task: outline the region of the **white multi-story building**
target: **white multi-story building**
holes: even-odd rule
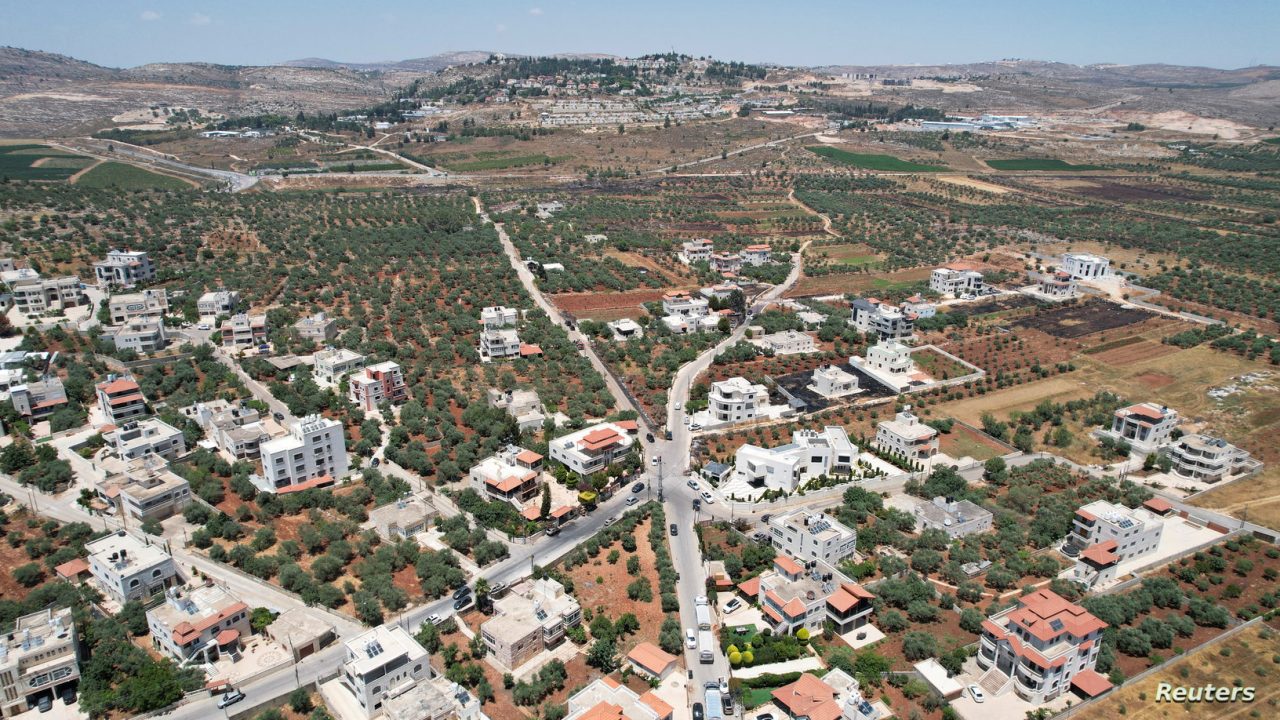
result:
[[[241,639],[252,634],[250,607],[217,584],[186,588],[172,587],[165,592],[165,602],[147,610],[146,615],[153,645],[180,663],[191,660],[200,663],[212,663],[224,654],[236,657],[240,654]]]
[[[993,526],[993,516],[990,511],[968,500],[950,502],[944,497],[936,497],[931,501],[918,501],[913,512],[920,530],[931,529],[943,531],[952,539],[990,531]]]
[[[482,309],[481,316],[481,322],[484,329],[490,330],[494,330],[509,326],[513,326],[518,323],[520,314],[518,309],[501,306],[490,306]]]
[[[224,321],[220,329],[223,345],[227,347],[248,347],[267,343],[268,328],[265,315],[250,315],[243,313],[239,313]]]
[[[126,288],[132,287],[141,282],[154,279],[156,270],[147,252],[112,249],[108,251],[106,258],[93,264],[99,287],[105,288],[111,286]]]
[[[10,400],[17,413],[36,421],[43,420],[67,404],[67,396],[62,381],[56,377],[50,376],[42,380],[13,385],[9,389]]]
[[[835,519],[820,512],[816,513],[806,510],[795,510],[771,517],[768,524],[771,542],[780,550],[801,563],[820,561],[831,566],[837,565],[856,551],[857,530],[846,526]]]
[[[352,375],[349,379],[349,394],[351,402],[366,412],[373,412],[382,402],[398,403],[403,402],[408,398],[407,387],[400,366],[394,362],[388,361],[364,367],[363,371]]]
[[[1262,469],[1262,462],[1252,457],[1248,451],[1233,445],[1223,439],[1201,434],[1187,434],[1173,442],[1160,448],[1160,453],[1168,457],[1172,463],[1171,471],[1177,476],[1208,483],[1216,483],[1226,478],[1253,474]]]
[[[242,401],[238,406],[223,400],[216,400],[182,409],[185,415],[195,420],[221,450],[236,460],[251,460],[260,457],[260,446],[271,438],[262,423],[260,413]]]
[[[509,415],[516,419],[520,431],[536,431],[542,428],[547,416],[544,412],[540,398],[535,390],[514,390],[504,391],[497,388],[490,388],[487,392],[488,406],[506,410]]]
[[[926,300],[919,293],[908,298],[901,303],[900,308],[903,312],[909,316],[914,314],[916,319],[921,319],[934,317],[937,313],[937,305]]]
[[[684,291],[665,294],[662,301],[663,315],[668,316],[678,316],[684,318],[696,318],[705,316],[709,314],[709,302],[705,298],[692,296]]]
[[[109,376],[108,380],[96,386],[97,402],[102,413],[110,423],[120,425],[132,418],[147,414],[146,401],[137,382],[128,376],[122,377]]]
[[[111,329],[103,336],[119,350],[132,350],[137,353],[144,354],[162,351],[168,344],[168,335],[163,322],[157,319],[141,318],[136,318],[127,321],[122,325]]]
[[[135,318],[161,318],[168,310],[169,305],[166,289],[148,289],[140,292],[114,295],[107,301],[112,324],[121,324]]]
[[[589,475],[605,469],[626,457],[633,447],[634,440],[629,431],[614,423],[606,422],[579,430],[568,435],[551,440],[549,444],[549,452],[552,460],[561,463],[579,475]]]
[[[567,628],[579,625],[581,621],[581,607],[577,600],[567,593],[563,585],[550,577],[536,580],[527,580],[514,587],[503,597],[494,601],[494,616],[484,622],[480,629],[481,639],[498,665],[510,671],[520,667],[544,649],[556,646],[563,640]]]
[[[740,256],[744,265],[759,266],[769,263],[771,261],[772,249],[770,245],[766,244],[756,244],[745,247],[740,253]]]
[[[825,365],[813,370],[812,380],[808,388],[819,395],[826,398],[837,398],[861,392],[857,376],[853,375],[834,365]]]
[[[1093,280],[1104,278],[1110,275],[1109,258],[1087,253],[1068,253],[1063,255],[1062,268],[1066,273],[1078,279]]]
[[[910,460],[923,461],[937,453],[939,448],[939,434],[936,429],[921,422],[911,411],[910,406],[906,406],[902,411],[896,414],[894,420],[881,421],[877,424],[876,445],[881,451],[896,453]]]
[[[469,477],[474,488],[483,495],[510,502],[519,507],[521,503],[537,495],[541,484],[539,480],[543,467],[543,455],[514,445],[508,445],[496,454],[486,458],[469,470]]]
[[[300,337],[324,344],[334,339],[337,334],[337,320],[329,317],[324,311],[301,318],[293,324]]]
[[[998,696],[1012,687],[1022,699],[1039,704],[1055,698],[1069,691],[1074,686],[1091,696],[1110,688],[1110,683],[1094,670],[1101,647],[1101,636],[1106,624],[1081,607],[1046,589],[1041,589],[1018,599],[1016,606],[997,613],[984,622],[977,660],[980,669],[986,672],[979,684],[991,695]]]
[[[711,418],[717,423],[738,423],[752,420],[759,416],[761,409],[768,404],[768,390],[764,385],[754,384],[741,377],[734,377],[723,381],[713,382],[708,397],[708,408]]]
[[[718,253],[712,253],[709,260],[711,268],[715,271],[725,274],[737,273],[743,267],[743,260],[739,254],[722,252]]]
[[[20,274],[26,271],[23,276],[7,282],[16,308],[22,315],[36,315],[51,311],[58,311],[81,305],[84,299],[82,284],[78,277],[72,276],[43,279],[36,272],[26,269],[13,271]]]
[[[787,330],[754,338],[750,342],[762,350],[778,355],[813,353],[819,350],[812,335],[794,330]]]
[[[1068,273],[1060,270],[1050,273],[1042,274],[1039,278],[1036,289],[1042,294],[1051,298],[1068,298],[1075,297],[1078,293],[1078,285],[1075,277]]]
[[[182,431],[155,417],[126,421],[120,427],[102,432],[106,445],[116,457],[124,461],[128,461],[151,456],[157,456],[172,461],[187,451],[184,435]]]
[[[240,302],[240,292],[220,289],[216,291],[208,292],[201,295],[197,302],[198,313],[202,316],[210,316],[229,315],[235,312]]]
[[[1132,509],[1099,499],[1076,510],[1066,544],[1082,550],[1111,540],[1117,544],[1112,549],[1121,562],[1153,551],[1158,548],[1163,528],[1163,520],[1146,509]]]
[[[386,701],[403,694],[420,682],[431,679],[431,671],[428,652],[404,628],[397,625],[383,625],[371,629],[345,642],[345,655],[339,676],[342,686],[351,693],[368,718],[376,718],[382,715]]]
[[[678,259],[683,263],[689,265],[699,262],[709,262],[714,250],[714,246],[711,240],[707,239],[697,239],[683,242],[681,250],[678,254]]]
[[[330,385],[337,385],[342,377],[363,367],[366,357],[359,353],[345,349],[326,348],[314,354],[314,373],[317,380]]]
[[[146,598],[159,592],[178,581],[176,566],[171,557],[157,546],[145,543],[122,529],[112,534],[86,544],[90,572],[111,599],[122,605],[130,600]]]
[[[55,699],[71,691],[80,677],[78,662],[78,640],[72,610],[68,608],[45,608],[34,613],[16,618],[9,633],[0,637],[0,718],[10,718],[35,710],[42,698]]]
[[[981,273],[959,265],[952,266],[948,265],[933,270],[930,279],[930,289],[940,294],[958,297],[968,294],[976,294],[984,288],[983,276]]]
[[[736,452],[733,472],[731,480],[735,486],[745,483],[753,489],[792,492],[805,483],[820,476],[850,473],[860,452],[849,440],[844,428],[829,425],[820,432],[804,429],[793,431],[791,443],[775,448],[765,448],[749,444],[742,445]]]
[[[289,429],[289,435],[263,443],[260,448],[263,468],[264,490],[271,492],[318,477],[327,476],[337,480],[346,476],[350,470],[342,426],[338,421],[314,415],[297,420]]]
[[[850,357],[850,364],[872,376],[876,381],[896,391],[901,391],[914,383],[924,383],[928,378],[924,374],[917,371],[910,347],[897,340],[882,340],[867,349],[866,358]]]
[[[848,323],[863,334],[874,333],[880,340],[910,338],[914,333],[915,314],[906,313],[897,307],[874,298],[859,298],[850,303],[851,313]]]
[[[1097,430],[1095,434],[1101,438],[1109,438],[1115,442],[1126,441],[1134,451],[1143,455],[1155,452],[1158,446],[1166,441],[1180,420],[1177,411],[1154,403],[1140,403],[1115,410],[1112,427]]]
[[[480,334],[479,352],[482,361],[487,362],[497,358],[516,357],[520,356],[521,343],[517,331],[510,328],[500,328],[498,329],[483,329]]]

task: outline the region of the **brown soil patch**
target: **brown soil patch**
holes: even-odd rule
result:
[[[553,295],[551,299],[561,310],[576,313],[595,310],[632,307],[639,308],[643,303],[659,301],[668,290],[653,289],[622,292],[583,293],[565,293]]]
[[[619,651],[624,653],[641,641],[657,642],[661,624],[665,616],[661,609],[654,551],[647,540],[651,519],[646,519],[634,529],[637,550],[633,554],[623,550],[620,541],[601,549],[600,553],[586,564],[574,568],[569,572],[574,584],[574,594],[584,609],[605,613],[614,620],[624,612],[633,612],[641,624],[640,631],[619,643]],[[650,579],[653,591],[653,600],[646,603],[628,600],[626,587],[639,576]],[[640,573],[635,576],[628,574],[626,568],[628,558],[634,554],[640,559]],[[616,549],[621,553],[615,565],[608,562],[610,552]]]
[[[1123,366],[1173,353],[1178,351],[1178,347],[1141,339],[1140,341],[1092,355],[1102,362],[1112,365]]]
[[[1169,385],[1176,381],[1175,376],[1160,372],[1152,371],[1136,375],[1134,379],[1150,388],[1155,389]]]

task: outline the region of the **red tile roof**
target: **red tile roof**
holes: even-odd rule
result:
[[[82,574],[89,571],[89,566],[86,560],[82,558],[77,558],[56,566],[55,572],[60,578],[69,579],[77,577]]]
[[[1076,509],[1075,514],[1090,522],[1097,520],[1097,517],[1091,513],[1085,510],[1081,509]]]
[[[509,476],[501,479],[492,477],[486,478],[486,485],[501,492],[506,493],[519,487],[525,483],[537,477],[536,473],[531,471],[519,476]]]
[[[1174,509],[1171,503],[1164,499],[1158,497],[1154,497],[1144,502],[1143,506],[1152,511],[1161,514],[1166,514]]]
[[[1080,606],[1070,602],[1049,590],[1043,588],[1020,599],[1021,606],[1008,615],[1011,622],[1016,623],[1038,639],[1048,642],[1066,632],[1076,637],[1083,637],[1108,626],[1105,623]],[[1054,629],[1053,624],[1054,620],[1061,621],[1060,629]]]
[[[521,511],[521,516],[528,520],[533,521],[540,519],[542,515],[540,507],[535,505],[532,505]]]
[[[521,343],[519,350],[521,357],[540,356],[544,353],[538,344],[527,344]]]
[[[647,706],[654,711],[657,716],[658,720],[667,720],[673,715],[673,708],[662,700],[651,691],[648,691],[639,697],[639,701]]]
[[[757,576],[738,584],[737,588],[746,595],[752,598],[757,598],[759,594],[760,581],[758,576]]]
[[[573,512],[573,507],[565,505],[567,506],[562,506],[552,511],[551,516],[557,519]]]
[[[587,710],[584,714],[580,716],[579,720],[628,720],[625,715],[621,706],[603,701]]]
[[[863,600],[870,600],[875,596],[856,583],[842,583],[839,588],[827,598],[827,603],[838,612],[845,612],[856,606]]]
[[[532,465],[543,460],[544,456],[533,451],[525,449],[516,455],[516,460],[525,464]]]
[[[1119,562],[1119,558],[1115,551],[1117,547],[1117,542],[1113,539],[1094,544],[1085,549],[1080,555],[1081,559],[1086,560],[1095,565],[1102,566],[1108,566]]]
[[[627,660],[649,672],[655,675],[661,675],[677,660],[675,656],[665,652],[651,642],[642,642],[634,647],[627,655]]]
[[[139,393],[118,397],[108,398],[108,402],[110,406],[114,407],[137,402],[144,402],[145,400],[143,396]]]
[[[213,615],[198,619],[196,623],[185,621],[177,624],[172,630],[172,637],[175,643],[181,646],[185,645],[198,638],[205,630],[215,627],[223,621],[239,612],[248,610],[248,606],[242,602],[236,602]]]
[[[622,429],[629,432],[633,432],[638,431],[639,428],[637,420],[617,420],[613,424]]]
[[[240,632],[235,629],[227,629],[218,633],[215,639],[217,645],[222,646],[230,644],[239,640],[240,636]]]
[[[281,495],[304,491],[308,489],[326,487],[334,484],[334,479],[328,475],[322,475],[315,478],[278,489],[276,494]]]
[[[805,603],[798,598],[791,598],[783,607],[784,612],[791,620],[801,619],[807,614],[807,608]]]
[[[1092,669],[1087,669],[1075,674],[1071,681],[1071,685],[1089,697],[1095,697],[1108,691],[1113,687],[1111,682]]]
[[[783,572],[789,575],[796,575],[802,573],[803,569],[800,565],[790,558],[783,555],[778,555],[774,561],[774,565]]]
[[[592,431],[583,436],[581,443],[584,448],[588,450],[595,450],[615,444],[621,441],[621,435],[615,430],[608,427],[604,427]]]
[[[125,392],[139,389],[139,385],[134,381],[122,378],[109,382],[105,382],[96,386],[98,390],[110,394],[114,394],[120,392]]]
[[[795,682],[772,691],[773,700],[792,717],[807,717],[811,720],[835,720],[841,716],[841,708],[835,700],[836,693],[833,688],[811,673],[804,673]]]
[[[1119,412],[1125,412],[1147,418],[1158,422],[1165,417],[1165,413],[1158,409],[1151,407],[1146,404],[1135,404]]]

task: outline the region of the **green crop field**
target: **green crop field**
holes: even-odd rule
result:
[[[88,187],[101,188],[112,187],[129,190],[157,189],[162,190],[178,190],[191,189],[191,185],[181,180],[165,175],[154,173],[147,170],[123,163],[105,162],[93,168],[77,179],[76,185]]]
[[[1013,158],[1015,159],[991,160],[986,160],[985,163],[992,168],[997,170],[1018,171],[1073,171],[1104,170],[1104,167],[1092,165],[1074,165],[1055,158]]]
[[[936,172],[947,171],[951,168],[943,166],[922,164],[903,160],[889,155],[854,153],[828,146],[812,146],[805,148],[816,154],[836,162],[866,169],[893,172]]]
[[[92,164],[92,159],[59,151],[42,145],[28,144],[0,145],[0,178],[7,178],[11,180],[42,180],[57,181],[66,180],[80,170]],[[45,162],[34,165],[41,160]]]

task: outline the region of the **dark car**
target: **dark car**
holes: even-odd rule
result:
[[[472,604],[473,600],[469,595],[456,600],[453,604],[454,610],[461,610]]]
[[[632,486],[631,491],[634,493],[638,493],[642,492],[645,488],[645,484],[642,482],[637,482]]]
[[[767,524],[771,518],[773,516],[770,514],[765,514],[761,516],[761,522],[765,524]]]
[[[646,436],[647,441],[651,443],[655,442],[655,436],[651,433],[647,433]]]
[[[471,594],[472,590],[469,586],[464,585],[458,588],[453,594],[453,599],[460,599],[467,596]]]
[[[40,713],[49,712],[52,707],[52,697],[45,695],[47,696],[42,696],[38,702],[38,708]]]
[[[373,458],[371,462],[372,467],[377,467],[380,465],[381,461],[379,458]]]
[[[273,418],[278,422],[284,421],[284,414],[279,412],[273,412]]]
[[[695,511],[700,510],[702,502],[700,498],[694,498],[692,502],[692,506]]]
[[[678,526],[673,523],[670,526],[670,536],[674,536],[678,535]]]
[[[665,438],[669,441],[673,439],[672,431],[671,430],[667,430],[665,434]]]
[[[693,720],[704,720],[705,716],[703,705],[700,703],[694,703],[692,707],[692,716]]]

